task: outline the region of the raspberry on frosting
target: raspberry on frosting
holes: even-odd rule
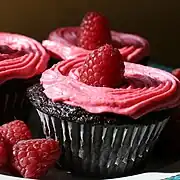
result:
[[[79,73],[79,77],[80,81],[93,86],[98,86],[103,87],[101,86],[110,87],[119,87],[123,80],[124,76],[124,64],[123,59],[121,55],[118,50],[119,49],[114,48],[110,45],[107,44],[91,52],[87,57],[84,63],[81,68],[80,72]]]
[[[79,46],[88,50],[93,50],[107,43],[111,43],[111,37],[109,25],[108,20],[103,16],[99,13],[95,12],[88,12],[84,17],[80,26],[80,28],[78,34],[77,43]]]
[[[14,78],[19,79],[25,79],[30,78],[41,73],[46,69],[49,58],[48,54],[39,42],[28,37],[22,35],[14,34],[10,33],[0,32],[0,84],[1,84],[6,81]]]

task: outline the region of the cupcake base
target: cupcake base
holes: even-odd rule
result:
[[[36,82],[37,78],[31,78],[33,79],[25,80],[10,80],[0,85],[0,118],[1,116],[0,125],[1,125],[7,122],[9,122],[13,120],[18,119],[26,121],[26,119],[27,119],[30,106],[30,104],[27,98],[26,97],[26,89],[34,82]]]
[[[180,146],[179,141],[177,137],[179,137],[180,133],[180,107],[178,107],[174,109],[172,113],[171,119],[167,124],[167,125],[163,130],[161,134],[160,139],[156,145],[155,148],[155,155],[158,155],[159,157],[164,156],[169,156],[169,155],[175,158],[178,157],[180,157]]]
[[[28,89],[28,96],[32,104],[34,105],[42,125],[43,133],[46,138],[52,138],[59,141],[62,149],[63,155],[58,162],[62,167],[76,174],[86,176],[94,176],[102,178],[119,177],[133,174],[138,172],[145,163],[147,158],[159,137],[160,134],[167,122],[170,114],[169,110],[165,111],[150,113],[136,120],[131,119],[130,117],[107,113],[97,114],[93,114],[86,111],[79,107],[72,106],[62,103],[55,103],[48,99],[43,92],[43,89],[41,85],[35,85]]]
[[[64,148],[64,162],[60,159],[60,164],[66,168],[72,170],[72,172],[83,175],[103,177],[117,177],[135,172],[142,164],[153,147],[159,136],[161,132],[168,120],[168,117],[162,121],[147,125],[138,124],[126,125],[105,125],[99,125],[83,124],[74,122],[70,122],[50,116],[38,110],[37,110],[43,127],[43,131],[46,138],[52,138],[60,141]]]

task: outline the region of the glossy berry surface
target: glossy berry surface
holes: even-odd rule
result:
[[[77,44],[81,47],[88,50],[93,50],[107,43],[111,43],[111,37],[109,25],[108,20],[103,16],[99,13],[95,12],[88,12],[84,17],[80,26],[80,31],[79,29]]]
[[[124,70],[125,66],[124,65],[123,58],[120,53],[118,49],[114,48],[110,45],[107,44],[95,50],[87,56],[83,66],[81,68],[79,77],[81,82],[85,82],[84,83],[92,86],[105,87],[110,87],[115,88],[113,87],[118,87],[122,84],[124,77]]]
[[[19,120],[14,120],[16,121],[13,121],[9,123],[5,124],[0,127],[0,132],[2,135],[8,148],[10,148],[19,141],[21,140],[25,140],[33,138],[32,137],[31,133],[29,129],[25,123],[24,122]]]
[[[28,178],[39,178],[44,175],[45,175],[49,168],[54,165],[54,164],[58,159],[60,155],[59,143],[56,141],[52,139],[35,139],[33,140],[27,140],[21,141],[16,144],[13,146],[12,165],[23,177]]]

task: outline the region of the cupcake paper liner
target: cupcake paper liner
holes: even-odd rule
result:
[[[82,174],[90,176],[109,177],[117,177],[132,174],[140,167],[153,147],[159,136],[162,130],[166,124],[169,118],[165,118],[164,120],[158,121],[157,120],[153,123],[145,124],[136,124],[112,125],[107,125],[84,123],[71,122],[64,119],[60,119],[55,117],[50,116],[37,109],[38,114],[42,124],[43,132],[46,138],[52,138],[59,141],[62,146],[62,150],[64,151],[64,157],[59,162],[62,166],[67,168],[75,173]]]
[[[27,120],[30,110],[31,104],[30,104],[28,99],[26,96],[26,91],[27,87],[31,85],[34,81],[38,80],[35,78],[31,78],[33,79],[25,80],[12,80],[8,81],[0,86],[0,122],[1,126],[3,124],[14,120],[17,119],[25,121]]]
[[[172,120],[168,121],[167,125],[163,130],[161,134],[160,139],[156,145],[155,148],[155,152],[159,157],[162,156],[167,156],[171,155],[171,156],[175,157],[179,156],[180,150],[180,146],[179,141],[177,137],[179,136],[180,128],[180,107],[177,107],[176,109],[175,107],[171,114],[171,119]]]
[[[1,94],[0,92],[0,100],[1,98],[0,105],[0,113],[1,119],[0,124],[6,123],[16,119],[25,120],[26,115],[27,117],[27,112],[26,108],[28,108],[28,104],[25,93],[26,92],[22,93],[24,92],[18,93],[20,92],[15,92],[13,93],[9,93]]]

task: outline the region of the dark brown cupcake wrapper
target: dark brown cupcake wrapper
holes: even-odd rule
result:
[[[7,94],[0,94],[0,100],[1,98],[0,105],[0,113],[1,119],[0,124],[3,124],[12,121],[16,119],[24,120],[26,115],[27,110],[26,109],[28,105],[28,103],[26,98],[25,91],[23,95],[23,93],[13,92],[15,93]]]
[[[34,80],[36,82],[37,77],[26,80],[10,80],[1,85],[0,86],[0,123],[1,125],[8,122],[12,121],[16,119],[22,120],[26,121],[26,119],[28,116],[29,109],[31,104],[30,104],[28,99],[26,96],[26,90],[29,86],[33,84]]]
[[[72,122],[50,116],[46,114],[39,110],[37,110],[40,119],[42,124],[44,134],[46,138],[53,138],[60,141],[60,143],[63,147],[64,151],[64,162],[61,161],[63,167],[68,166],[69,169],[76,173],[80,174],[97,176],[104,177],[116,177],[123,176],[127,174],[132,173],[138,168],[146,158],[149,153],[157,140],[162,130],[166,124],[169,118],[159,121],[155,121],[155,123],[150,123],[145,125],[141,124],[115,125],[96,125],[81,123]]]

